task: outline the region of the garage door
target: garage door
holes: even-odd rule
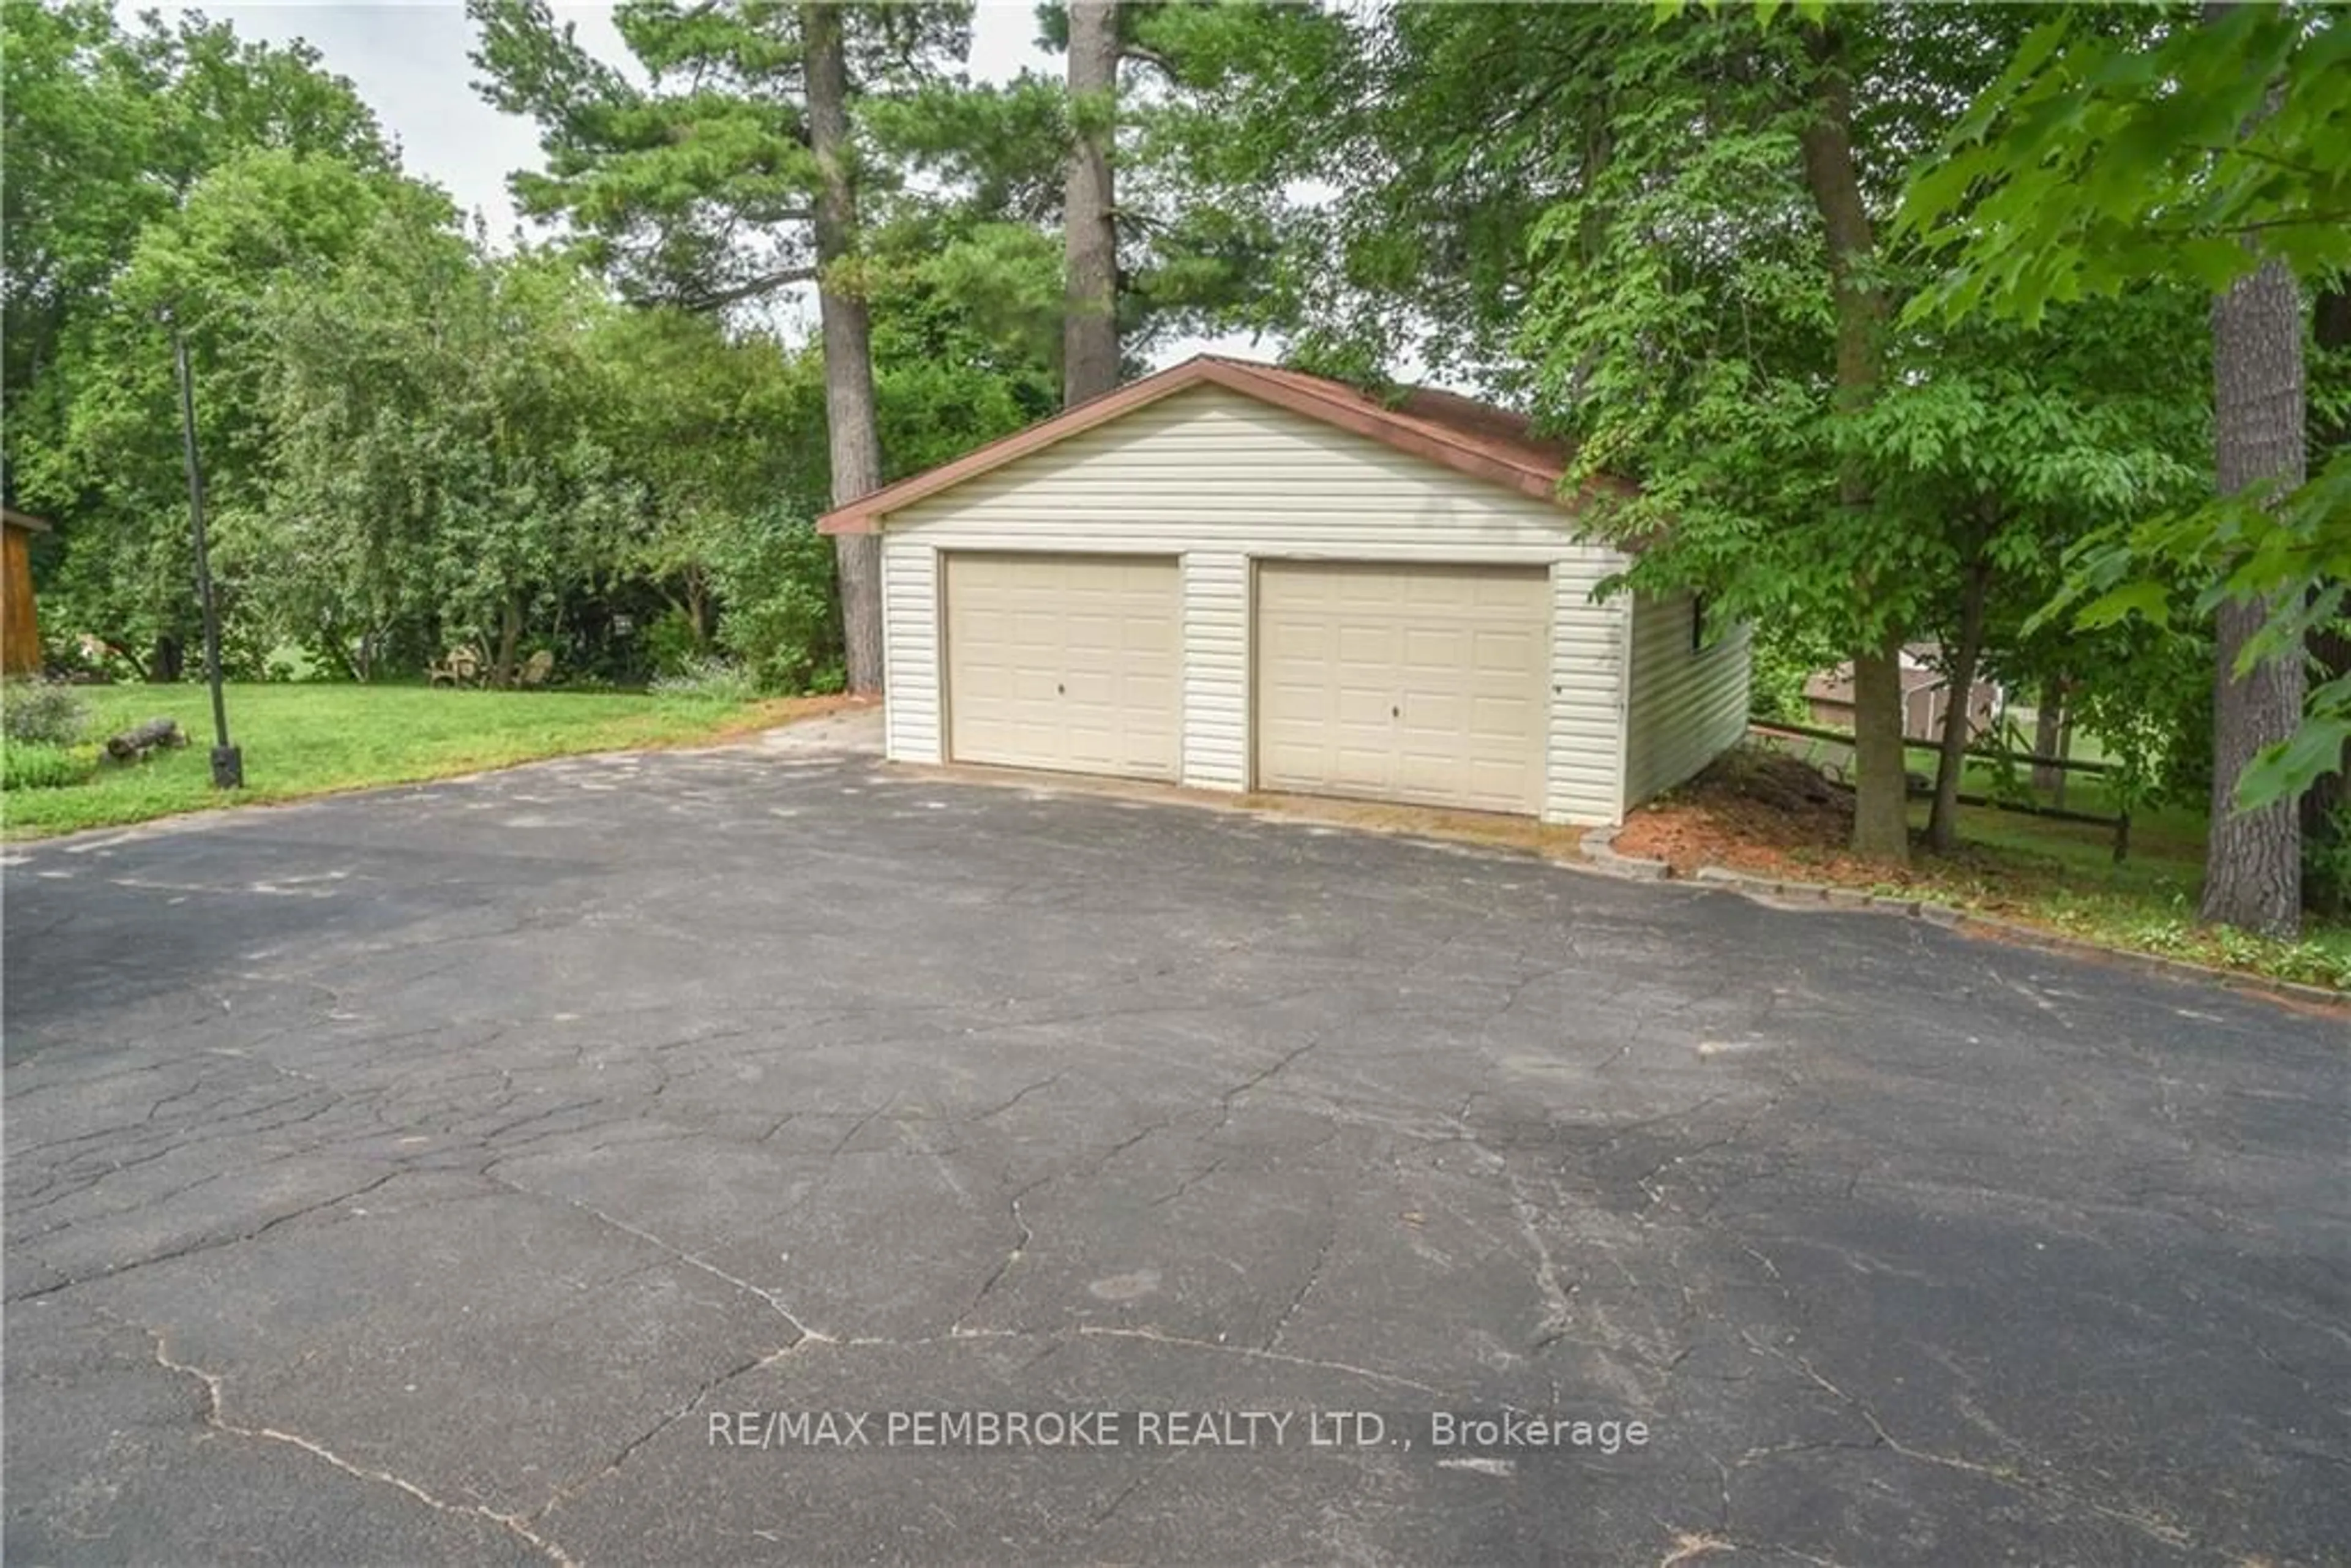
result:
[[[1549,584],[1544,569],[1264,562],[1258,568],[1256,616],[1256,765],[1258,788],[1534,814],[1542,807],[1549,685]]]
[[[1179,575],[1173,558],[956,552],[945,557],[950,758],[959,761],[1171,779],[1178,777],[1181,657]]]

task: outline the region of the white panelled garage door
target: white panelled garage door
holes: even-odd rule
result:
[[[1267,561],[1258,569],[1255,621],[1256,787],[1539,815],[1543,801],[1550,662],[1550,588],[1546,569]]]
[[[1173,780],[1179,775],[1182,653],[1179,571],[1174,558],[952,552],[944,556],[950,760]]]

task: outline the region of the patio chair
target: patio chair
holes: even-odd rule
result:
[[[461,645],[449,651],[441,661],[428,666],[428,682],[432,687],[469,685],[476,683],[483,666],[479,651],[471,645]]]

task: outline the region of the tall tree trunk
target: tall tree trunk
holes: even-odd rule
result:
[[[2297,802],[2287,799],[2250,812],[2236,808],[2235,786],[2245,767],[2263,746],[2289,738],[2299,726],[2305,689],[2301,651],[2261,662],[2240,679],[2234,670],[2240,653],[2271,613],[2269,603],[2228,601],[2217,612],[2214,773],[2201,918],[2283,936],[2298,931],[2301,905],[2301,834]],[[2292,490],[2305,476],[2305,411],[2302,314],[2297,284],[2284,264],[2271,261],[2219,298],[2213,309],[2217,484],[2223,497],[2265,483]]]
[[[522,622],[520,602],[510,598],[502,605],[499,638],[491,685],[499,689],[509,688],[514,683]]]
[[[1113,162],[1118,66],[1117,0],[1070,0],[1067,93],[1074,131],[1065,185],[1064,404],[1069,406],[1114,389],[1119,380],[1120,361],[1116,308],[1116,242]]]
[[[2300,807],[2306,846],[2334,850],[2351,828],[2343,813],[2351,801],[2351,740],[2346,740],[2337,771],[2320,779],[2304,795]],[[2321,350],[2338,352],[2351,349],[2351,288],[2339,286],[2320,294],[2314,311],[2314,340]],[[2330,680],[2351,672],[2351,637],[2342,628],[2312,630],[2308,644],[2316,679]],[[2308,876],[2306,868],[2304,900],[2307,912],[2335,917],[2351,910],[2351,878]],[[2313,419],[2311,451],[2323,461],[2351,445],[2351,416],[2329,422]]]
[[[1857,856],[1907,865],[1909,858],[1907,807],[1907,772],[1905,756],[1899,643],[1890,640],[1878,649],[1855,651],[1854,661],[1855,823],[1850,848]]]
[[[157,684],[175,683],[182,679],[184,672],[184,643],[181,638],[172,633],[161,633],[154,640],[152,655],[142,674],[145,680]]]
[[[826,0],[808,0],[801,6],[805,83],[810,144],[820,172],[820,189],[814,221],[832,503],[841,507],[880,487],[882,473],[868,307],[856,280],[841,275],[856,246],[857,217],[851,159],[848,83],[841,7]],[[883,674],[880,538],[871,533],[836,536],[848,687],[853,694],[880,692]]]
[[[2037,699],[2032,749],[2035,756],[2056,758],[2062,755],[2065,727],[2064,680],[2053,675],[2043,682]],[[2058,794],[2061,806],[2065,771],[2053,765],[2034,763],[2030,779],[2033,789]]]
[[[1813,35],[1816,82],[1813,118],[1801,135],[1804,176],[1825,231],[1836,321],[1836,403],[1844,412],[1867,406],[1879,382],[1879,335],[1886,303],[1867,273],[1875,239],[1860,188],[1851,143],[1852,90],[1837,29],[1826,25]],[[1854,651],[1856,810],[1851,848],[1859,856],[1907,864],[1908,841],[1898,635],[1889,631],[1876,646],[1863,645]],[[1858,514],[1872,498],[1867,474],[1850,459],[1840,477],[1840,503]],[[1874,581],[1865,572],[1853,586],[1865,623],[1876,596]]]
[[[1938,853],[1948,853],[1956,847],[1959,794],[1970,734],[1972,689],[1982,644],[1986,601],[1991,568],[1980,552],[1969,563],[1962,589],[1958,643],[1947,669],[1947,695],[1933,801],[1927,831],[1928,844]]]
[[[698,657],[709,653],[708,591],[707,579],[702,569],[696,566],[688,566],[684,572],[684,582],[686,597],[685,607],[694,653]]]

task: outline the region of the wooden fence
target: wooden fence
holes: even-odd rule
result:
[[[2109,827],[2114,830],[2114,858],[2118,863],[2127,856],[2131,819],[2127,811],[2111,816],[1963,792],[1957,799],[1965,805],[2083,824]],[[2105,775],[2119,771],[2113,764],[2019,752],[2000,747],[1969,747],[1966,755],[1974,758],[2087,775]],[[1830,743],[1851,748],[1855,744],[1852,732],[1795,723],[1751,721],[1749,733],[1767,738],[1801,739]],[[1905,738],[1906,750],[1940,751],[1938,746]]]

